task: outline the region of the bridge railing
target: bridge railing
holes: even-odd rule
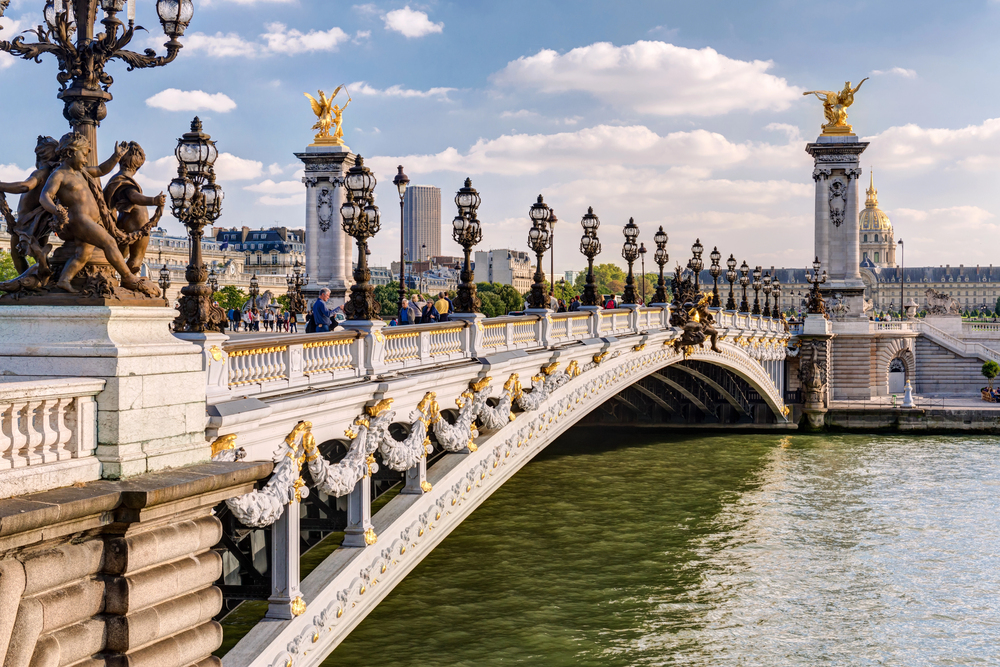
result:
[[[0,473],[0,499],[99,479],[101,467],[95,453],[97,442],[97,410],[96,397],[105,387],[104,379],[60,378],[47,378],[43,380],[0,381]]]

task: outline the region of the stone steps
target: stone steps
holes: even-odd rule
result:
[[[977,357],[962,357],[941,346],[924,336],[920,336],[916,342],[916,393],[938,393],[975,394],[987,382],[980,373],[983,362]]]

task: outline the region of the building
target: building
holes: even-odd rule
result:
[[[568,270],[564,272],[563,278],[565,282],[570,284],[575,283],[577,276],[582,272],[574,270]]]
[[[246,270],[261,275],[291,275],[295,262],[305,265],[305,231],[300,229],[292,230],[285,227],[274,227],[267,229],[252,230],[247,226],[241,228],[219,229],[215,230],[215,239],[221,249],[243,254]]]
[[[527,292],[531,288],[533,272],[530,256],[528,252],[505,249],[495,249],[487,251],[475,251],[476,280],[480,282],[487,282],[511,285],[521,293]]]
[[[896,267],[895,256],[896,245],[894,239],[893,228],[887,215],[878,208],[877,191],[874,187],[872,175],[870,182],[870,187],[866,192],[867,196],[864,210],[859,213],[859,245],[863,267],[866,259],[875,266],[882,267]]]
[[[404,197],[403,220],[404,252],[408,261],[423,261],[441,254],[441,189],[433,186],[412,185],[406,188]]]
[[[394,276],[388,267],[369,267],[371,278],[370,283],[376,286],[383,285],[387,285],[394,280]]]

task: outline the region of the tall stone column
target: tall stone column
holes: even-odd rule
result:
[[[842,308],[833,310],[834,316],[842,320],[866,319],[863,308],[864,288],[859,269],[859,215],[857,179],[861,172],[859,165],[860,156],[869,144],[858,140],[854,135],[821,135],[816,142],[807,144],[806,151],[814,157],[814,179],[816,183],[815,214],[815,253],[828,273],[828,282],[821,288],[829,310],[835,304],[843,304]]]
[[[353,166],[356,157],[347,146],[309,145],[304,153],[294,153],[305,164],[305,176],[303,180],[307,187],[306,215],[307,235],[306,242],[307,268],[311,281],[303,290],[307,297],[315,298],[323,286],[331,290],[332,305],[343,305],[349,288],[352,283],[350,262],[344,263],[351,250],[349,240],[341,226],[340,208],[345,199],[344,178],[348,169]]]

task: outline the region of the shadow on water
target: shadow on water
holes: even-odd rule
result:
[[[328,666],[463,665],[615,665],[648,664],[642,648],[651,622],[690,629],[698,625],[698,600],[694,599],[705,575],[699,543],[720,529],[715,520],[720,510],[760,484],[761,472],[782,437],[770,435],[673,435],[577,427],[561,437],[497,491],[441,544],[389,595],[323,664]]]

